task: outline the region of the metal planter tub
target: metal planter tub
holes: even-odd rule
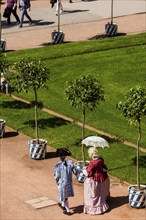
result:
[[[105,26],[105,28],[106,36],[111,37],[116,36],[117,35],[118,25],[117,24],[113,24],[107,23]]]
[[[86,161],[86,165],[83,165],[83,161],[78,161],[74,163],[74,167],[75,166],[77,170],[77,174],[76,178],[78,182],[83,183],[84,183],[85,180],[87,176],[87,174],[86,170],[90,161]]]
[[[137,189],[137,185],[131,185],[131,187],[130,185],[128,189],[129,199],[129,203],[131,207],[136,208],[142,208],[146,207],[146,185],[140,185],[140,189],[141,190]]]
[[[31,159],[39,160],[41,159],[45,159],[45,157],[47,146],[47,141],[42,139],[39,139],[39,143],[37,143],[37,139],[33,139],[28,142],[29,148],[29,154]]]
[[[5,122],[6,124],[5,120],[1,119],[0,120],[0,137],[3,138],[5,134]]]
[[[60,44],[64,42],[64,40],[65,34],[62,32],[55,31],[51,33],[52,35],[52,44]]]
[[[3,39],[1,39],[0,42],[0,51],[3,52],[5,51],[6,47],[6,41]]]

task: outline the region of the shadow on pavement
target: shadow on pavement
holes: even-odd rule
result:
[[[7,138],[17,136],[19,135],[19,133],[14,131],[8,131],[7,133],[6,131],[4,138]]]
[[[109,205],[109,210],[106,212],[109,212],[113,209],[117,208],[125,204],[128,204],[128,196],[118,196],[120,197],[116,196],[118,197],[110,197],[107,202]]]
[[[62,14],[60,15],[67,14],[75,13],[86,12],[90,10],[64,10]]]
[[[56,158],[55,155],[56,152],[46,152],[45,157],[45,159],[54,158]]]
[[[78,205],[80,206],[72,207],[71,209],[73,212],[73,214],[77,213],[78,214],[82,214],[83,212],[83,205]]]
[[[118,197],[110,197],[107,203],[108,203],[109,207],[109,209],[106,213],[111,211],[111,210],[119,207],[125,204],[128,204],[128,196],[120,196]],[[74,215],[75,213],[79,214],[83,213],[83,205],[78,205],[80,206],[72,207],[71,210],[73,211]]]

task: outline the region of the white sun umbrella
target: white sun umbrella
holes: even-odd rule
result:
[[[109,147],[109,143],[103,138],[98,136],[90,136],[88,137],[83,140],[82,139],[82,144],[86,145],[87,146],[99,147],[104,148],[105,147]]]

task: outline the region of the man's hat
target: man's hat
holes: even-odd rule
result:
[[[71,152],[66,148],[58,148],[56,151],[55,155],[56,157],[67,156],[71,156]]]

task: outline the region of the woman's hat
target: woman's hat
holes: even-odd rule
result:
[[[71,156],[71,152],[66,148],[58,148],[56,151],[55,155],[56,157],[67,156]]]

